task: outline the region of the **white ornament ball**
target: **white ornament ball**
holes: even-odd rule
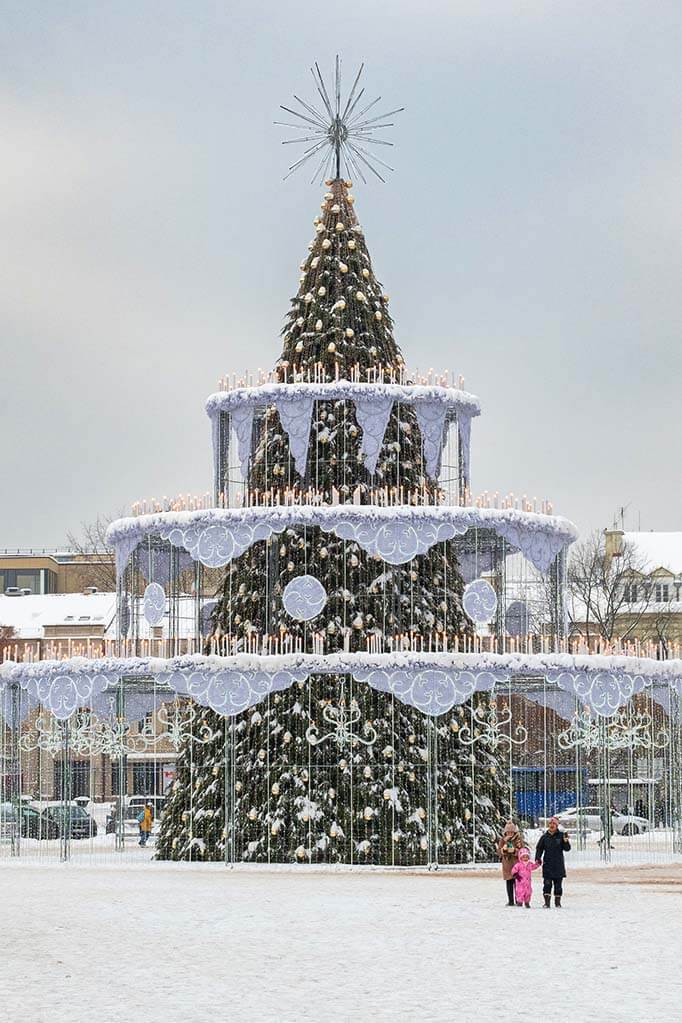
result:
[[[326,293],[326,288],[322,285],[318,290],[318,295],[323,297]]]
[[[322,330],[322,325],[323,327],[322,320],[318,319],[315,324],[315,330],[319,332],[320,331]]]
[[[344,262],[340,262],[339,264],[339,268],[340,272],[345,274],[348,270],[348,266]]]
[[[295,347],[296,352],[302,352],[304,346],[302,341],[298,341]]]
[[[275,782],[276,783],[273,783],[271,791],[274,796],[278,796],[280,792],[280,788],[279,783]]]
[[[336,202],[331,208],[332,212],[336,213],[340,212],[340,205]]]
[[[367,279],[370,275],[368,268],[363,268],[362,272],[362,276]]]
[[[375,320],[380,321],[382,320],[382,312],[377,310],[374,315],[375,316]]]
[[[363,292],[357,290],[356,295],[356,299],[360,302],[365,302],[366,298]]]
[[[336,346],[334,342],[330,342],[327,348],[328,352],[332,353],[336,351]]]
[[[303,326],[304,322],[304,318],[302,317],[298,317],[296,321],[296,325],[299,327]]]
[[[305,848],[301,845],[298,846],[295,852],[296,857],[300,860],[304,860],[306,855]]]
[[[248,815],[249,819],[249,820],[254,821],[257,819],[257,812],[256,810],[253,806],[249,811]]]
[[[312,269],[318,268],[317,267],[319,263],[319,257],[317,256],[311,260],[311,264],[310,265]]]
[[[356,247],[356,243],[354,239],[349,239],[348,244],[349,249],[354,250]]]
[[[309,292],[305,294],[303,301],[308,304],[313,301],[313,297],[312,293]]]
[[[324,250],[328,250],[331,246],[331,241],[328,239],[324,239],[322,243],[322,247]]]
[[[344,231],[345,229],[345,225],[341,222],[337,222],[335,226],[335,230],[339,233]]]
[[[346,336],[346,337],[351,338],[354,336],[354,332],[352,328],[347,328],[345,332]]]

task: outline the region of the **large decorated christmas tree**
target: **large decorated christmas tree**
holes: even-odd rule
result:
[[[470,711],[468,704],[436,719],[344,675],[318,675],[268,699],[231,721],[207,711],[204,720],[213,734],[209,743],[188,743],[180,756],[177,780],[162,823],[157,855],[173,859],[223,859],[228,849],[230,858],[270,862],[307,861],[386,863],[458,862],[490,856],[509,797],[498,757],[484,742],[464,746],[458,730]],[[462,581],[451,541],[404,565],[389,565],[354,544],[313,527],[296,526],[265,543],[256,544],[228,566],[213,618],[214,635],[240,636],[245,650],[250,633],[302,636],[311,628],[324,635],[324,651],[367,650],[371,641],[397,635],[464,634],[471,627],[461,607]],[[362,380],[398,378],[404,371],[403,357],[394,338],[387,297],[375,275],[347,180],[333,179],[328,187],[286,323],[277,371],[279,380]],[[378,489],[430,504],[438,500],[437,483],[425,476],[420,430],[412,407],[393,407],[373,473],[365,464],[354,403],[341,399],[316,402],[305,480],[296,470],[276,407],[269,407],[259,427],[247,486],[270,495],[297,487],[313,487],[322,503],[369,502]],[[295,621],[285,610],[281,597],[288,582],[303,574],[317,578],[327,595],[326,606],[312,622]]]

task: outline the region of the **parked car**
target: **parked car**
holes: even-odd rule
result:
[[[582,831],[586,830],[603,831],[603,811],[600,807],[592,805],[577,808],[573,807],[566,809],[557,814],[561,828],[570,831]],[[618,835],[627,836],[643,833],[650,829],[651,825],[647,819],[633,814],[624,814],[612,808],[610,809],[613,833]],[[547,827],[548,818],[540,818],[539,822],[541,827]]]
[[[18,806],[12,803],[6,803],[0,804],[0,841],[10,841],[19,834],[22,838],[43,839],[49,839],[58,837],[59,832],[55,822],[45,818],[37,808],[22,799]],[[17,826],[20,820],[20,828]]]
[[[152,806],[155,821],[163,815],[165,807],[166,801],[166,796],[153,795],[147,796],[134,795],[129,798],[127,805],[128,813],[128,819],[136,818],[148,802]]]
[[[127,797],[122,806],[118,802],[114,803],[106,819],[105,830],[107,834],[117,833],[120,814],[122,815],[125,834],[137,834],[139,829],[138,818],[147,803],[152,805],[154,818],[153,833],[157,831],[158,824],[165,808],[166,797],[160,796],[136,796]]]
[[[56,833],[53,837],[61,837],[66,834],[73,839],[82,839],[96,836],[98,828],[94,818],[74,802],[64,804],[60,802],[50,804],[41,811],[42,820],[46,823],[48,828],[52,825]]]

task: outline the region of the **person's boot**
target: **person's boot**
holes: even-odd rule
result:
[[[551,895],[549,894],[544,894],[544,907],[542,908],[551,908]]]
[[[530,909],[530,902],[526,902],[525,901],[524,906],[526,909]]]
[[[561,908],[561,896],[555,896],[555,907],[557,908]]]

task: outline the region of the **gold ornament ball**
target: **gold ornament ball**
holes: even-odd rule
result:
[[[347,188],[351,188],[353,184],[352,180],[346,179],[345,179],[344,183],[346,187]]]
[[[348,270],[348,266],[343,262],[339,262],[339,268],[340,272],[345,274]]]
[[[336,232],[340,233],[344,231],[345,229],[345,225],[341,222],[337,222],[335,226],[335,228]]]
[[[331,241],[328,239],[324,239],[322,243],[322,248],[326,250],[328,250],[331,246]]]
[[[362,276],[367,279],[370,276],[368,268],[363,268],[362,272]]]
[[[356,243],[354,239],[350,239],[348,242],[348,246],[350,250],[355,250],[356,247]]]
[[[346,336],[346,337],[351,338],[354,336],[354,332],[352,328],[347,328],[345,332]]]
[[[334,342],[330,342],[327,348],[328,352],[332,353],[336,351],[336,346]]]

